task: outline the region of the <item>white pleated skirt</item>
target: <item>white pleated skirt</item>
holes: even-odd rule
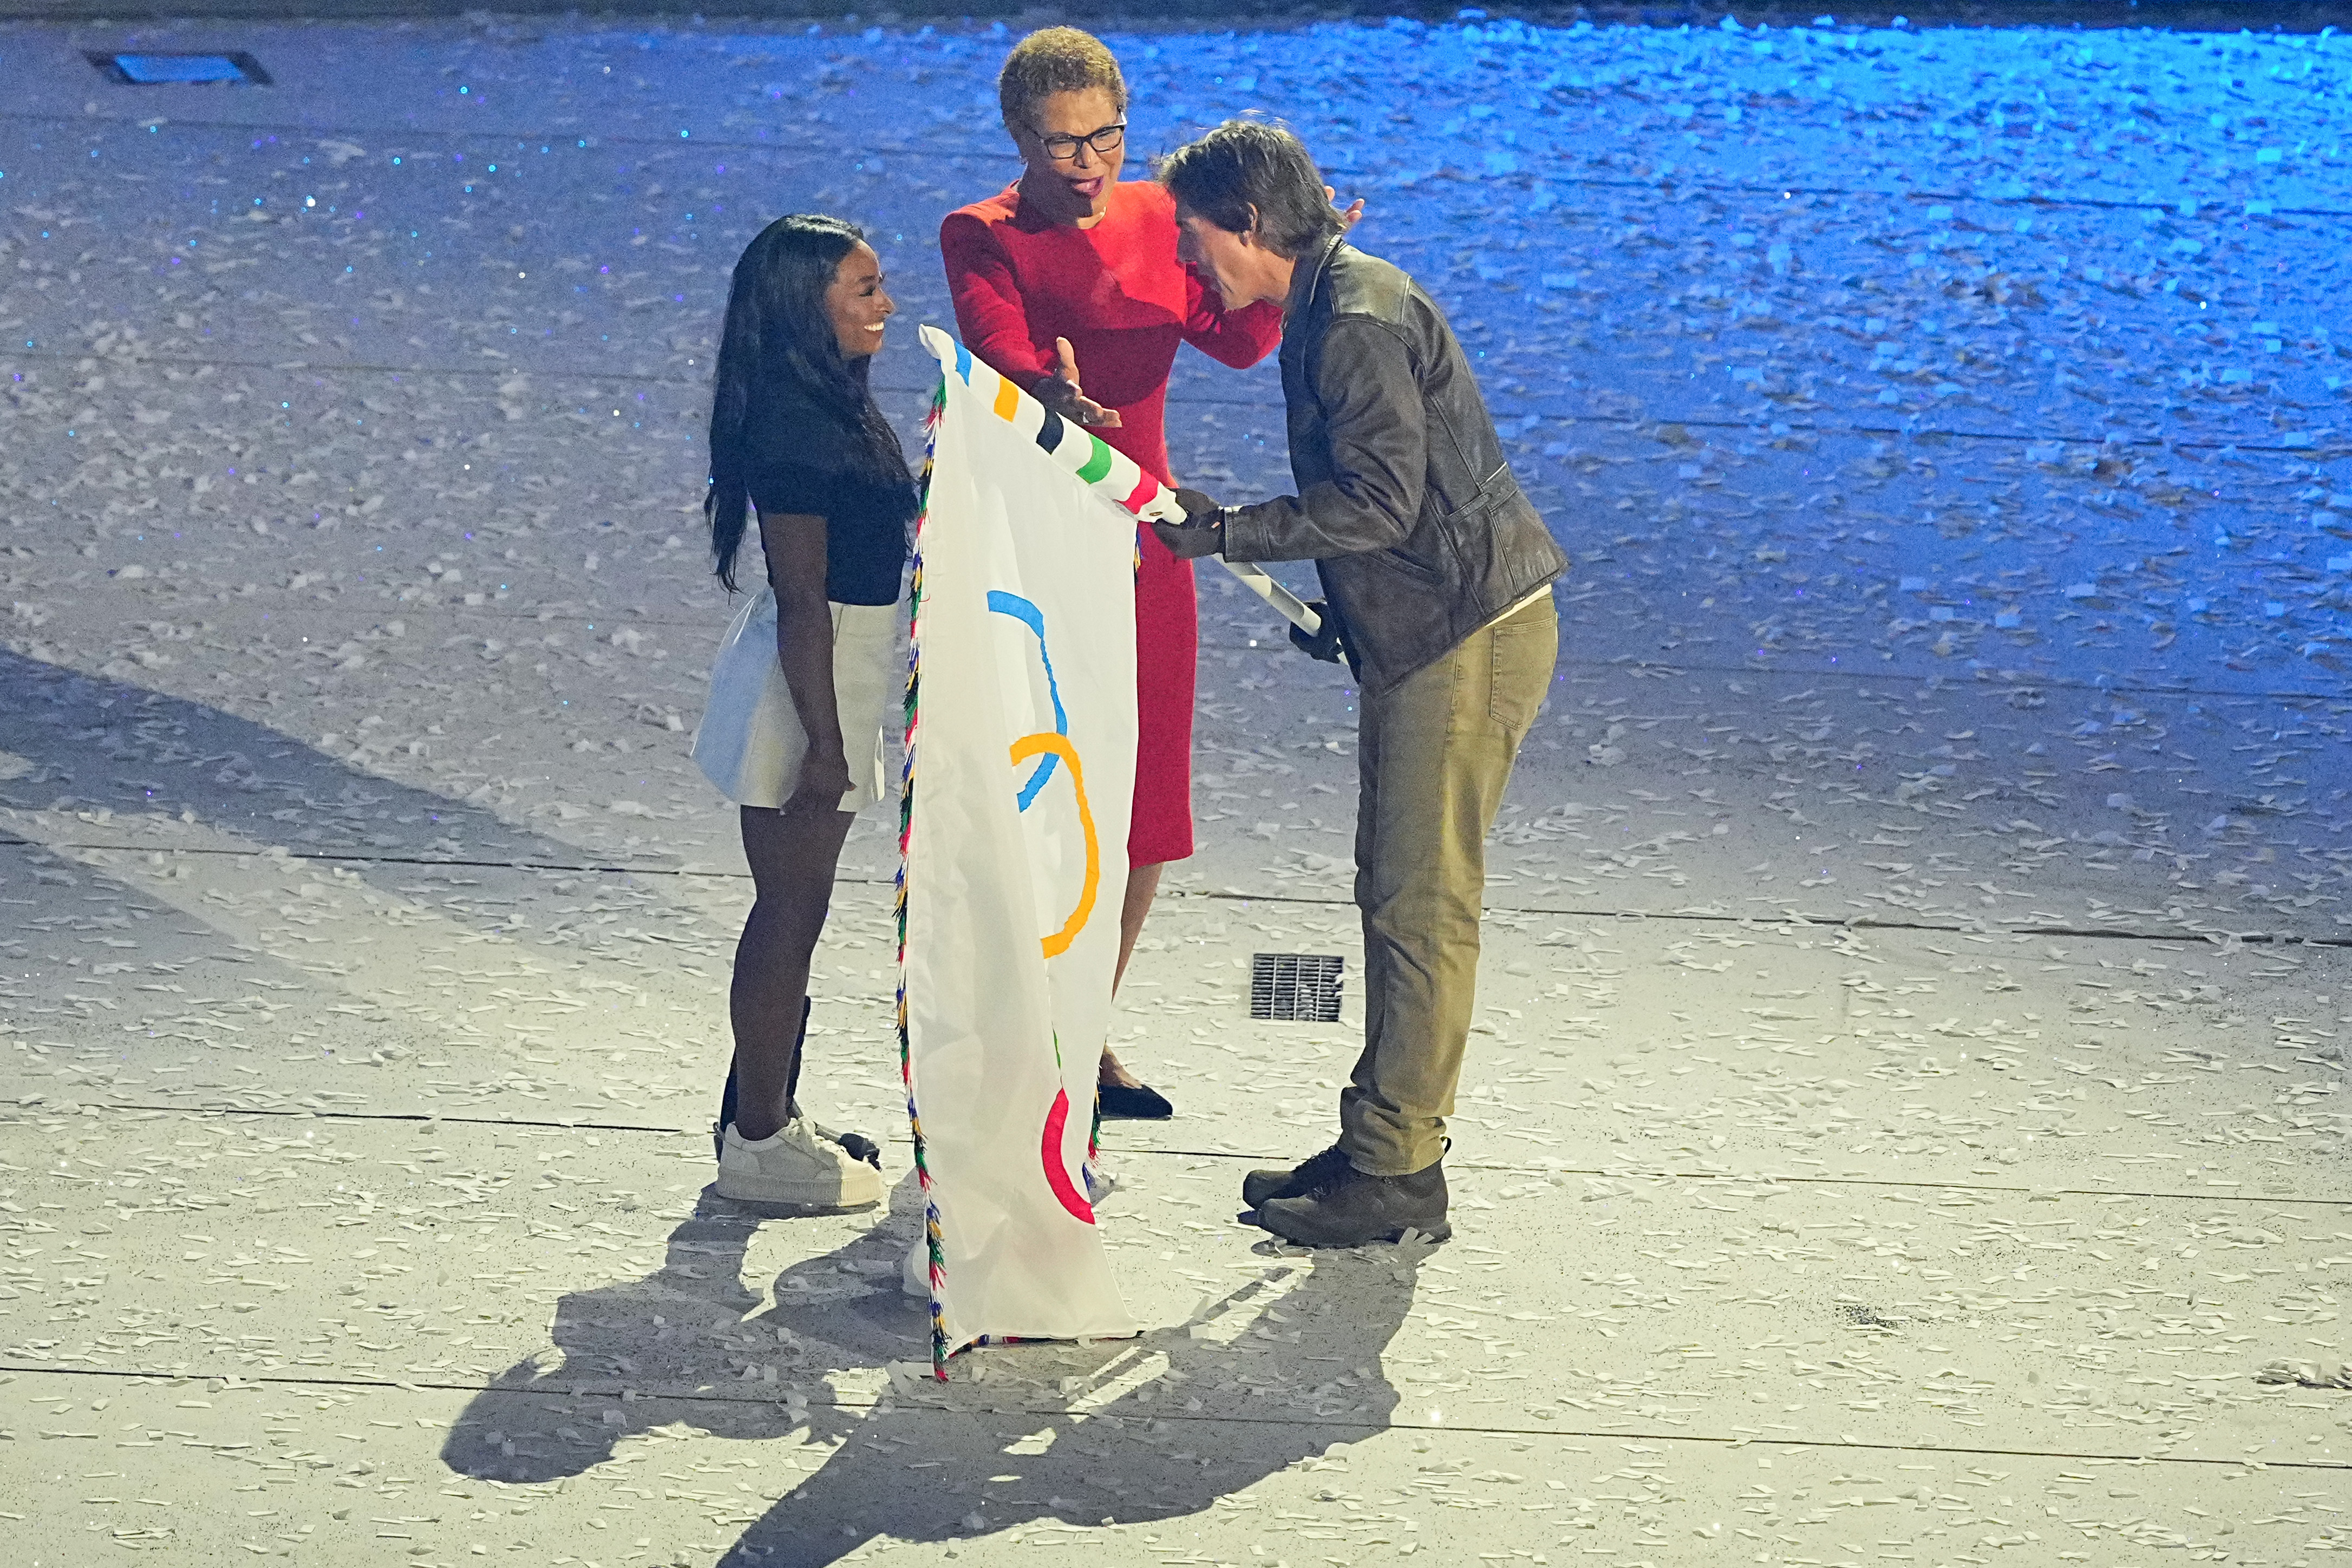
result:
[[[732,620],[713,664],[708,702],[693,742],[693,757],[709,781],[730,800],[740,805],[778,809],[793,794],[808,745],[777,655],[777,606],[772,590],[763,588]],[[841,799],[840,810],[855,812],[896,796],[886,775],[885,726],[902,707],[907,674],[898,636],[905,612],[903,605],[861,605],[832,604],[834,691],[855,787]]]

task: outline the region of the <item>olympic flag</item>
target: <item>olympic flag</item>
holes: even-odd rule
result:
[[[917,563],[899,899],[902,1059],[926,1207],[935,1373],[959,1350],[990,1341],[1116,1336],[1136,1331],[1111,1278],[1087,1190],[1097,1063],[1108,1026],[1136,748],[1134,607],[1135,512],[1164,500],[1160,486],[1087,432],[1066,424],[935,328],[921,336],[941,368]]]

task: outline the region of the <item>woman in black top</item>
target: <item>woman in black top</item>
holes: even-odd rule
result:
[[[832,217],[795,215],[774,221],[751,242],[736,266],[716,373],[707,509],[717,574],[731,592],[748,522],[756,514],[769,585],[736,616],[713,672],[711,698],[694,745],[704,772],[738,806],[756,896],[737,952],[730,1001],[735,1055],[718,1127],[719,1191],[724,1196],[826,1208],[879,1201],[878,1150],[867,1140],[815,1127],[794,1100],[807,1020],[809,963],[826,916],[839,855],[856,810],[883,799],[881,725],[905,688],[896,632],[915,487],[896,437],[868,392],[867,371],[893,310],[876,255],[855,226]]]

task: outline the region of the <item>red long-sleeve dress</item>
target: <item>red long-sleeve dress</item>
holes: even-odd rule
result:
[[[1021,386],[1030,387],[1054,370],[1056,337],[1069,339],[1085,395],[1120,413],[1122,425],[1095,432],[1164,483],[1171,482],[1163,424],[1168,379],[1181,342],[1239,369],[1255,363],[1278,345],[1280,309],[1269,301],[1228,313],[1215,290],[1178,259],[1173,200],[1155,183],[1119,182],[1103,219],[1087,229],[1024,217],[1017,186],[952,213],[942,223],[940,243],[960,334],[972,353]],[[1191,766],[1198,633],[1193,573],[1144,528],[1137,587],[1139,747],[1129,852],[1133,866],[1182,859],[1193,853]]]

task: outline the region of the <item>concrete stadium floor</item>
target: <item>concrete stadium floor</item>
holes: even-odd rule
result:
[[[931,239],[940,214],[1011,177],[991,91],[1001,28],[629,26],[543,22],[0,26],[0,1507],[24,1563],[86,1565],[131,1551],[384,1563],[999,1562],[1052,1546],[1081,1563],[2154,1563],[2320,1564],[2352,1543],[2345,1058],[2352,458],[2344,311],[2352,50],[2342,37],[1842,28],[1756,31],[1401,24],[1119,33],[1140,149],[1254,106],[1288,115],[1370,215],[1359,238],[1423,278],[1473,347],[1527,481],[1570,552],[1560,674],[1496,836],[1480,1022],[1454,1135],[1454,1242],[1316,1257],[1233,1223],[1239,1172],[1326,1142],[1354,1028],[1249,1022],[1250,953],[1359,951],[1347,899],[1353,715],[1333,672],[1286,652],[1256,605],[1204,574],[1199,858],[1174,877],[1126,994],[1118,1048],[1181,1106],[1167,1127],[1115,1126],[1106,1235],[1142,1340],[982,1350],[926,1382],[924,1324],[894,1279],[914,1218],[889,1025],[888,832],[860,825],[821,963],[810,1100],[891,1142],[887,1214],[764,1217],[704,1194],[729,955],[748,893],[730,820],[684,755],[725,608],[695,532],[708,355],[736,250],[772,214],[823,205],[873,227],[904,308],[881,379],[910,433],[928,385],[908,327],[949,319]],[[1170,422],[1180,472],[1237,499],[1285,487],[1276,384],[1185,356]],[[116,87],[82,49],[249,49],[272,88]]]

